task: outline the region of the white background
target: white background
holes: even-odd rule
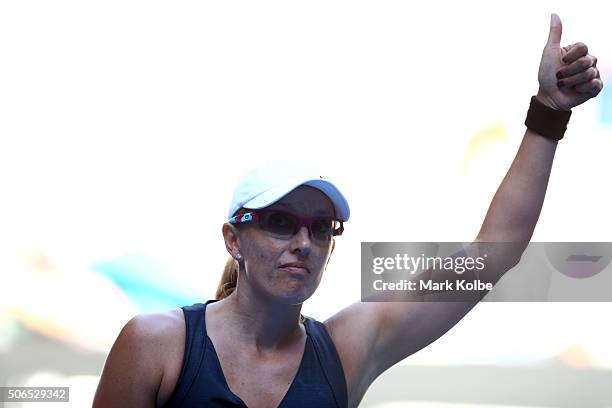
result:
[[[610,22],[601,2],[433,2],[375,1],[252,2],[22,1],[3,3],[0,8],[0,174],[3,189],[0,205],[0,238],[4,253],[0,273],[10,289],[15,269],[27,253],[38,249],[50,255],[61,269],[86,271],[92,262],[137,250],[156,258],[171,279],[201,293],[204,300],[213,296],[226,256],[221,229],[235,182],[248,170],[270,158],[311,161],[326,168],[349,200],[352,213],[318,291],[304,306],[304,312],[322,320],[359,298],[360,241],[467,241],[475,237],[491,199],[516,152],[524,131],[523,122],[530,98],[537,90],[537,67],[548,33],[550,12],[558,12],[563,22],[562,46],[579,41],[587,43],[608,83],[612,66]],[[610,330],[600,323],[610,319],[610,304],[481,304],[448,335],[409,361],[434,364],[493,362],[544,358],[577,344],[589,350],[594,366],[611,367]],[[560,143],[542,215],[533,241],[610,241],[612,237],[609,204],[611,129],[601,124],[601,102],[591,101],[575,109],[566,138]],[[469,147],[478,132],[493,134],[480,150]],[[6,290],[4,306],[9,308],[19,295]],[[451,351],[463,347],[461,357]]]

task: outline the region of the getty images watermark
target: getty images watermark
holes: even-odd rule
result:
[[[571,243],[496,243],[479,242],[475,243],[446,242],[442,243],[415,243],[363,242],[361,250],[362,290],[362,301],[474,301],[612,301],[612,265],[612,243],[589,242]]]

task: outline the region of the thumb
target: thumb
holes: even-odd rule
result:
[[[547,44],[548,47],[560,47],[560,44],[562,32],[562,24],[560,19],[558,15],[553,13],[552,15],[551,13],[550,28]]]

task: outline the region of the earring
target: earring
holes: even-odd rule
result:
[[[242,255],[239,253],[238,252],[235,256],[236,261],[237,260],[241,260],[242,259]]]

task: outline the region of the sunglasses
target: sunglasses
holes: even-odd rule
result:
[[[261,229],[281,239],[289,239],[296,235],[302,226],[306,226],[312,239],[321,242],[329,242],[332,236],[340,236],[344,230],[342,221],[334,219],[330,217],[319,217],[309,218],[303,217],[290,213],[278,210],[249,210],[244,212],[240,212],[227,221],[232,224],[238,224],[252,221],[257,222]]]

